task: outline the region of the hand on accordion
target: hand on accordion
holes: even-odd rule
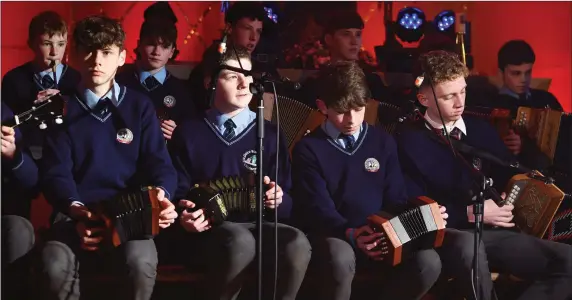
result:
[[[521,151],[521,145],[522,147],[521,141],[521,137],[511,129],[508,134],[508,135],[503,138],[503,140],[508,149],[515,155],[519,155]]]
[[[516,226],[511,222],[514,217],[512,213],[514,206],[509,204],[499,207],[494,200],[489,199],[484,202],[483,221],[484,224],[508,228]],[[468,216],[470,222],[474,222],[473,206],[471,204],[468,208]],[[506,194],[502,192],[501,198],[504,200]]]
[[[268,189],[265,194],[265,206],[271,209],[274,209],[278,207],[282,202],[283,192],[280,186],[275,183],[274,181],[270,181],[270,178],[267,176],[264,177],[264,182],[268,187]]]
[[[370,258],[374,260],[383,260],[382,251],[375,248],[381,243],[383,236],[384,238],[384,233],[380,232],[376,232],[368,225],[366,225],[356,229],[350,237],[350,239],[354,239],[356,246],[364,253]]]
[[[104,229],[103,224],[97,221],[101,221],[96,215],[88,210],[85,206],[78,204],[73,204],[69,209],[69,214],[73,219],[77,221],[76,226],[76,230],[80,238],[81,242],[81,248],[88,251],[93,251],[98,250],[100,241],[102,241],[103,237],[99,235]]]
[[[188,209],[192,209],[197,205],[191,201],[187,200],[181,200],[178,205],[186,209],[181,213],[180,222],[184,229],[189,232],[202,232],[210,229],[211,225],[208,218],[206,219],[202,208],[192,212],[186,210]]]
[[[440,205],[439,207],[442,218],[443,218],[444,223],[445,227],[447,223],[446,219],[448,218],[448,214],[446,212],[446,207]]]
[[[161,208],[161,211],[159,215],[159,225],[162,229],[169,227],[173,223],[174,223],[178,215],[175,210],[175,206],[165,197],[165,193],[163,189],[159,188],[154,188],[157,192],[157,199]]]
[[[163,120],[161,123],[161,128],[165,139],[170,140],[172,137],[173,132],[175,129],[177,125],[173,120]]]

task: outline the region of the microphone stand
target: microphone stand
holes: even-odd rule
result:
[[[263,274],[263,229],[264,207],[264,172],[263,168],[264,132],[264,101],[263,97],[264,91],[263,81],[256,80],[249,85],[249,90],[258,101],[258,105],[256,113],[257,134],[256,157],[256,202],[256,231],[257,277],[257,299],[262,300],[263,288],[262,282]],[[229,66],[222,66],[221,69],[226,69],[241,73],[247,76],[251,76],[252,72],[243,69],[239,62],[240,68],[237,68]],[[233,51],[236,51],[233,44]]]
[[[264,204],[263,202],[264,192],[263,154],[264,144],[264,102],[263,98],[264,90],[264,86],[259,82],[254,82],[250,84],[249,88],[254,97],[258,100],[258,105],[256,113],[257,131],[257,141],[256,154],[257,164],[256,197],[256,222],[257,242],[256,246],[257,258],[257,299],[262,300],[262,275],[263,271],[262,264],[263,244],[262,242],[263,236],[262,232]]]
[[[438,141],[450,147],[457,161],[469,168],[473,177],[475,183],[478,188],[478,192],[473,200],[473,214],[475,218],[474,245],[473,274],[473,281],[475,296],[476,300],[480,300],[480,296],[479,281],[480,283],[479,269],[478,250],[481,238],[483,225],[483,216],[485,196],[485,192],[492,189],[492,179],[488,178],[479,170],[467,161],[444,136],[436,133],[436,129],[426,120],[416,105],[412,103],[414,110],[401,119],[415,119],[420,118],[430,130],[433,137],[437,137]]]

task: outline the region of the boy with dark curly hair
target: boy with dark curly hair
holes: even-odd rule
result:
[[[65,299],[78,299],[80,294],[78,269],[86,270],[86,265],[96,264],[98,269],[108,265],[124,273],[127,283],[123,299],[150,299],[155,282],[157,259],[157,252],[153,240],[130,240],[109,251],[101,251],[102,231],[107,229],[90,221],[99,221],[88,207],[101,201],[111,199],[121,193],[150,185],[157,194],[161,210],[158,227],[168,228],[178,216],[169,200],[175,191],[176,177],[152,103],[147,96],[118,84],[114,78],[118,68],[124,64],[126,53],[124,48],[125,34],[118,21],[101,16],[92,16],[77,22],[73,36],[74,45],[73,58],[82,73],[82,80],[75,93],[67,101],[63,127],[51,131],[46,139],[43,159],[40,165],[42,185],[45,197],[52,204],[55,213],[51,231],[51,238],[42,249],[41,256],[48,298]]]

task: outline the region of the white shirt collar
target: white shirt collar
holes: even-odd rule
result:
[[[467,134],[466,126],[462,117],[453,124],[454,125],[448,126],[447,127],[447,131],[450,132],[455,128],[458,128],[464,135],[468,135]],[[436,129],[442,129],[443,127],[442,123],[440,122],[436,122],[431,119],[427,113],[425,113],[424,117],[428,122],[430,125]]]

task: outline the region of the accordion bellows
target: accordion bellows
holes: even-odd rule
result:
[[[269,121],[273,124],[277,124],[280,119],[280,127],[285,137],[290,154],[296,143],[319,126],[326,120],[326,116],[318,110],[314,109],[303,103],[294,99],[278,95],[278,112],[276,106],[274,99],[274,95],[270,93],[265,93],[263,97],[265,106],[264,115],[265,119]],[[379,124],[378,112],[380,104],[379,101],[371,99],[367,103],[364,119],[368,124],[374,126]]]
[[[210,220],[211,224],[218,225],[228,218],[229,215],[241,215],[243,219],[253,219],[256,212],[256,200],[254,190],[253,178],[245,178],[238,176],[232,176],[216,179],[205,183],[197,184],[190,189],[187,195],[187,199],[195,203],[197,209],[203,209],[206,218]]]
[[[325,116],[320,112],[294,99],[278,95],[278,113],[274,101],[274,95],[267,93],[264,95],[265,105],[265,113],[265,118],[273,124],[277,124],[279,116],[281,130],[284,135],[289,150],[291,153],[295,144],[304,136],[319,126],[325,120]]]
[[[414,206],[396,216],[385,212],[381,212],[375,215],[371,215],[367,220],[368,224],[374,231],[383,233],[382,241],[377,248],[382,251],[383,261],[392,266],[398,265],[412,254],[422,249],[438,248],[443,244],[445,224],[440,212],[439,205],[433,200],[425,196],[421,196],[410,201],[410,206]]]
[[[102,243],[116,247],[128,241],[134,240],[151,239],[159,233],[159,216],[161,209],[156,193],[153,187],[146,187],[133,192],[125,192],[111,199],[99,202],[89,207],[91,211],[101,218],[106,229],[104,234]]]
[[[512,177],[507,186],[505,199],[500,205],[510,204],[514,205],[513,216],[515,225],[523,232],[536,237],[542,238],[550,225],[562,202],[566,194],[553,184],[540,179],[531,177],[525,174],[520,174]]]

